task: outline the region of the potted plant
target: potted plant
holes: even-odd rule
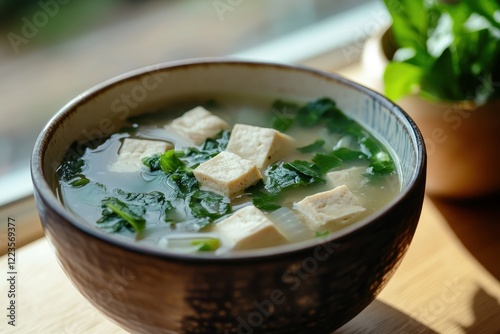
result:
[[[365,47],[363,58],[368,79],[367,84],[380,88],[388,97],[396,101],[415,121],[424,135],[428,152],[428,175],[427,190],[430,194],[451,197],[468,197],[485,195],[500,190],[500,0],[461,0],[449,1],[427,0],[384,0],[392,19],[392,25],[382,35],[370,40]],[[368,81],[375,77],[377,81]]]

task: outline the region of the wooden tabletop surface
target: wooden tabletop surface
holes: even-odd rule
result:
[[[430,198],[426,198],[420,222],[408,253],[395,275],[376,300],[354,319],[336,332],[341,333],[500,333],[500,282],[492,273],[498,273],[498,262],[499,246],[494,236],[498,237],[499,209],[479,209],[475,205],[438,202],[448,219],[444,217]],[[0,333],[126,333],[104,317],[83,298],[62,271],[50,246],[44,237],[17,249],[16,256],[16,327],[8,325],[8,319],[4,315],[0,324]],[[8,258],[5,254],[0,260],[4,283],[8,276]],[[6,310],[7,285],[2,284],[0,293],[2,297],[1,310]],[[27,222],[12,216],[18,224]],[[474,255],[482,253],[480,261]],[[495,252],[489,258],[483,255]]]

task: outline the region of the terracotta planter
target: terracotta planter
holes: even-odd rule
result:
[[[438,196],[449,197],[475,197],[489,194],[500,190],[500,141],[499,137],[500,129],[500,100],[491,102],[479,107],[468,101],[435,103],[423,99],[417,96],[408,96],[397,102],[414,120],[424,136],[428,155],[427,193]],[[381,34],[373,37],[365,45],[362,58],[364,75],[367,85],[383,92],[383,73],[389,59],[393,54],[396,48],[389,29]]]

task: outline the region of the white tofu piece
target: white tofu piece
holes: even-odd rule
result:
[[[206,139],[214,137],[223,130],[228,128],[229,126],[227,122],[200,106],[199,106],[186,112],[180,117],[173,120],[170,125],[170,128],[191,140],[194,144],[199,145],[203,143]]]
[[[252,161],[243,158],[231,152],[223,151],[211,159],[199,165],[193,172],[201,187],[226,196],[231,196],[240,192],[259,181],[262,177],[260,172],[256,166]]]
[[[150,156],[156,153],[162,154],[166,151],[174,148],[174,144],[167,142],[141,139],[125,138],[118,153],[118,158],[110,165],[110,170],[114,172],[121,172],[125,173],[138,172],[141,168],[142,162],[142,158]]]
[[[367,181],[366,177],[362,175],[366,171],[366,167],[351,167],[351,168],[335,171],[330,172],[326,174],[327,178],[333,186],[333,188],[343,185],[345,185],[351,190],[360,189]]]
[[[306,222],[310,228],[316,231],[321,230],[331,224],[343,224],[349,221],[352,217],[361,212],[365,211],[365,207],[360,206],[356,198],[344,184],[331,190],[305,197],[302,201],[294,204],[294,208],[304,214],[308,219]]]
[[[286,155],[294,146],[294,140],[289,136],[271,128],[265,128],[242,124],[236,124],[233,128],[227,147],[227,151],[233,152],[246,159],[253,161],[259,169],[265,168],[269,165]]]
[[[277,228],[272,221],[268,219],[266,215],[260,210],[254,206],[250,205],[239,210],[228,218],[216,225],[215,229],[220,235],[224,242],[226,242],[234,249],[240,250],[247,249],[253,249],[274,246],[283,244],[287,242],[286,238]]]

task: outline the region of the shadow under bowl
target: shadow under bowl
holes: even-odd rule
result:
[[[381,95],[341,77],[302,67],[219,59],[207,59],[152,66],[123,75],[97,86],[78,96],[59,111],[42,131],[35,145],[31,166],[37,206],[46,236],[54,248],[61,266],[79,291],[104,314],[124,329],[136,333],[325,333],[333,331],[351,319],[372,302],[391,277],[408,249],[419,219],[424,196],[426,157],[421,135],[412,120],[399,108]],[[54,190],[57,180],[56,169],[74,141],[102,139],[117,131],[127,118],[156,110],[177,99],[220,93],[245,94],[309,100],[324,96],[333,98],[344,112],[384,139],[395,154],[400,176],[401,191],[394,200],[376,213],[326,238],[277,247],[242,252],[229,257],[215,257],[208,255],[182,255],[116,238],[103,232],[69,212],[58,199]]]

